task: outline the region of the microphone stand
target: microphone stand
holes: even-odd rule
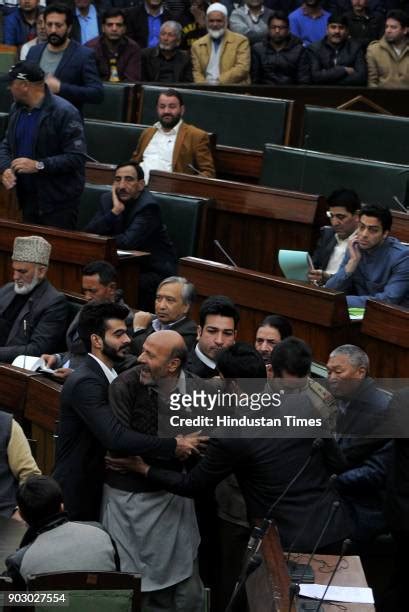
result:
[[[265,517],[264,517],[260,526],[254,526],[248,542],[247,550],[242,569],[225,612],[232,612],[234,609],[234,604],[248,577],[261,563],[262,559],[258,552],[261,546],[263,539],[269,530],[273,520],[273,513],[275,509],[287,493],[291,487],[300,477],[307,468],[311,461],[314,452],[320,448],[322,444],[322,440],[318,439],[313,442],[310,454],[307,459],[280,495],[270,506]]]

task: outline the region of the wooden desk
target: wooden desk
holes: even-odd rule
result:
[[[0,367],[0,409],[12,413],[14,418],[24,427],[24,413],[27,391],[29,379],[38,375],[34,372],[32,372],[7,364],[2,364]],[[31,436],[31,431],[25,427],[25,433]]]
[[[30,379],[28,385],[25,403],[25,418],[31,422],[32,437],[37,440],[37,462],[43,473],[50,474],[54,466],[54,437],[60,409],[60,393],[62,388],[61,384],[43,375],[39,375]]]
[[[323,289],[303,283],[291,281],[241,268],[236,268],[218,263],[190,257],[180,259],[179,272],[195,285],[200,302],[208,296],[222,293],[229,296],[240,309],[239,338],[253,344],[258,325],[267,314],[274,313],[288,317],[293,325],[294,335],[303,339],[312,347],[315,360],[325,363],[331,350],[340,345],[352,340],[353,331],[348,315],[345,297],[341,292]],[[199,305],[195,304],[191,317],[197,320]]]
[[[200,256],[207,259],[226,263],[225,257],[214,245],[214,239],[218,239],[238,265],[263,272],[272,273],[280,273],[277,259],[279,248],[312,251],[317,239],[319,228],[325,221],[326,202],[323,197],[279,190],[259,186],[181,174],[153,171],[150,176],[150,187],[155,190],[211,198],[216,204],[209,210],[204,249]]]
[[[367,352],[370,358],[370,369],[371,375],[381,378],[407,378],[409,370],[409,310],[400,307],[371,300],[368,300],[359,338],[358,344]]]
[[[20,236],[41,235],[52,244],[51,259],[47,278],[58,290],[81,293],[82,267],[91,261],[102,260],[110,262],[118,269],[119,285],[123,289],[125,302],[131,306],[137,306],[137,292],[140,261],[149,255],[145,253],[132,251],[131,254],[118,257],[114,238],[81,232],[68,231],[42,226],[25,224],[0,218],[0,286],[8,282],[11,276],[10,269],[11,256],[15,237]]]
[[[5,518],[0,516],[0,572],[3,572],[6,568],[5,563],[5,559],[19,548],[20,543],[27,529],[26,525],[20,522],[10,519]]]

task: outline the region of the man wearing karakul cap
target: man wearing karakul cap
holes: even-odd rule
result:
[[[250,69],[250,50],[248,38],[240,34],[232,32],[227,28],[228,23],[227,10],[223,4],[216,2],[208,7],[206,14],[206,23],[208,34],[194,42],[191,50],[194,82],[198,83],[227,84],[246,84],[250,83],[249,73]]]
[[[39,236],[15,237],[12,258],[13,281],[0,288],[0,362],[10,363],[19,355],[39,356],[44,353],[56,352],[60,347],[65,331],[67,315],[67,305],[65,296],[57,291],[46,279],[47,270],[52,246],[43,238]]]

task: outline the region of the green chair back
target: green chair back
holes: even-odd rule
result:
[[[334,109],[310,106],[306,106],[304,117],[304,147],[311,150],[352,157],[402,164],[409,164],[409,140],[407,136],[409,132],[409,118],[352,111],[342,111]]]
[[[104,83],[104,99],[102,103],[98,104],[88,104],[84,105],[83,112],[84,117],[88,119],[96,119],[106,121],[114,121],[123,122],[127,121],[128,115],[128,106],[131,102],[132,91],[134,86],[126,83]]]
[[[179,90],[183,97],[185,106],[185,113],[184,118],[187,122],[195,125],[206,131],[217,135],[217,144],[221,145],[258,150],[262,150],[265,142],[285,144],[287,121],[291,115],[292,101],[253,96],[186,89]],[[139,119],[140,123],[151,125],[157,120],[156,107],[157,97],[164,87],[152,86],[142,86],[141,111]]]
[[[87,145],[87,151],[88,155],[100,163],[115,164],[121,161],[129,160],[137,146],[140,135],[147,126],[127,123],[86,119],[84,123],[85,134]]]
[[[335,189],[343,186],[356,190],[362,201],[367,204],[377,204],[394,209],[400,209],[394,198],[405,204],[408,200],[408,188],[409,166],[381,162],[333,155],[306,150],[269,144],[265,146],[260,184],[276,188],[315,194],[329,195]]]

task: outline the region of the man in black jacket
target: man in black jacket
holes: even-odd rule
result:
[[[268,33],[265,40],[254,45],[252,51],[251,79],[253,83],[281,85],[298,84],[306,84],[310,83],[309,65],[304,47],[301,40],[289,33],[289,19],[283,11],[275,11],[268,21]]]
[[[85,170],[86,148],[82,121],[78,111],[67,101],[51,94],[44,81],[45,76],[43,71],[36,63],[25,61],[16,64],[8,73],[8,80],[15,103],[11,108],[7,133],[0,147],[0,168],[3,186],[8,190],[16,187],[19,205],[22,210],[24,222],[57,227],[65,229],[75,229],[79,201],[85,182]]]
[[[149,263],[141,271],[139,282],[139,305],[142,309],[151,310],[157,285],[165,277],[173,274],[176,270],[176,256],[166,228],[163,224],[159,204],[155,198],[145,187],[143,170],[133,161],[120,163],[116,168],[112,191],[102,195],[99,209],[86,227],[84,231],[115,237],[117,248],[145,251],[150,252]]]
[[[364,55],[360,44],[354,40],[348,38],[348,23],[345,16],[333,14],[329,18],[327,24],[327,34],[324,39],[309,46],[307,51],[311,69],[311,77],[312,83],[324,85],[366,85],[367,79],[367,70]]]
[[[145,81],[170,83],[185,82],[193,82],[191,59],[189,53],[178,48],[181,42],[182,27],[177,21],[168,21],[163,23],[160,29],[159,40],[158,46],[151,48],[147,48],[142,51],[142,80]]]
[[[143,49],[149,47],[155,47],[159,42],[159,28],[164,22],[172,19],[172,15],[164,5],[163,0],[147,0],[136,8],[129,9],[127,16],[127,22],[128,36],[136,42]]]

